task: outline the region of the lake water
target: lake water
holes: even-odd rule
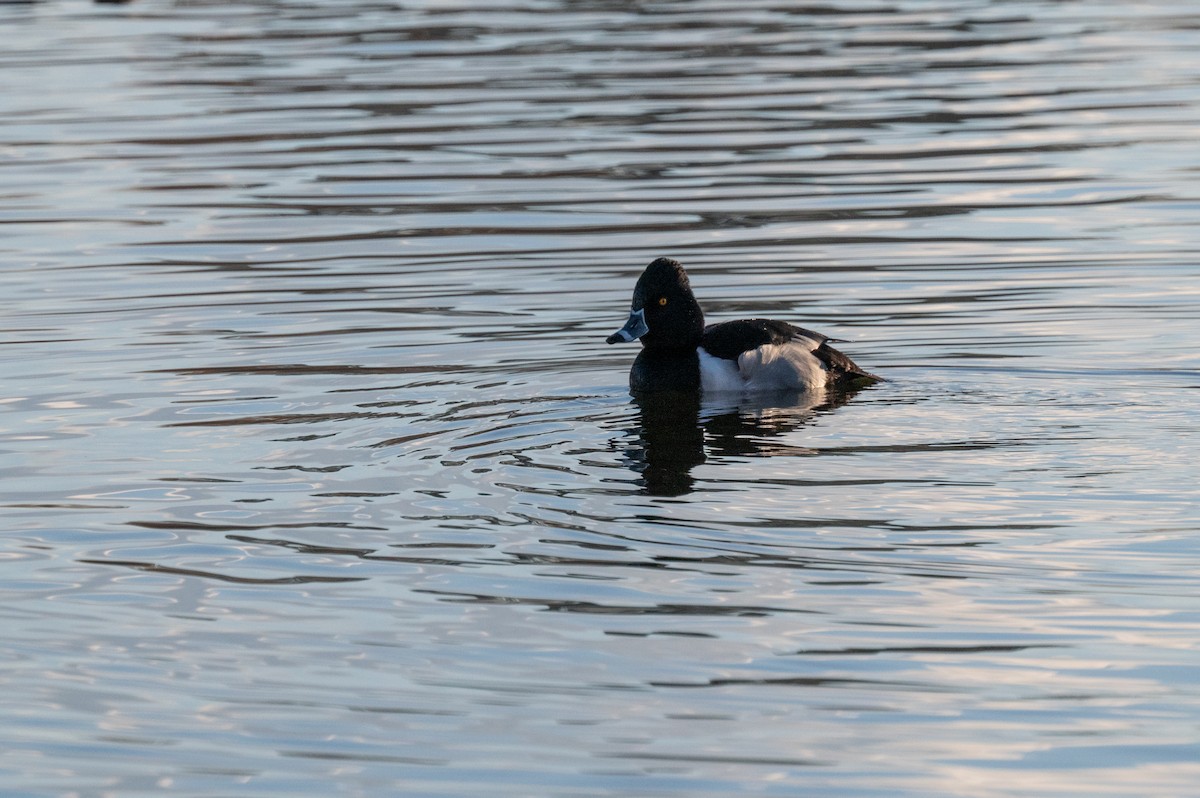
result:
[[[1,334],[0,777],[5,797],[66,796],[1196,796],[1200,780],[1200,523],[1196,430],[1200,420],[1200,11],[1179,2],[634,2],[317,0],[82,2],[0,4],[0,246]],[[768,315],[845,339],[840,349],[889,380],[833,406],[762,402],[663,407],[630,399],[625,380],[637,347],[603,344],[625,318],[635,277],[656,256],[681,259],[711,320]]]

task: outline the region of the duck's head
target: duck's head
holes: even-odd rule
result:
[[[628,342],[639,339],[647,349],[694,349],[700,342],[704,327],[703,314],[691,290],[687,275],[679,262],[669,258],[659,258],[650,263],[637,282],[634,291],[629,319],[624,326],[606,339],[607,343]]]

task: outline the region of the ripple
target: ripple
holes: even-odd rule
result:
[[[0,122],[0,280],[10,321],[0,331],[0,504],[13,543],[1,558],[8,719],[0,740],[6,788],[25,794],[113,793],[313,795],[332,781],[366,794],[400,782],[417,794],[692,795],[940,795],[1099,791],[1114,795],[1185,794],[1194,789],[1196,531],[1194,445],[1200,365],[1195,354],[1197,15],[1176,4],[933,4],[625,3],[264,3],[0,3],[6,111]],[[660,254],[682,259],[712,320],[770,315],[830,333],[887,383],[817,405],[796,396],[734,401],[633,401],[625,391],[631,352],[605,346],[644,264]]]

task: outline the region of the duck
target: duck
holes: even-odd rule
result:
[[[650,263],[635,284],[629,317],[624,326],[605,339],[608,344],[639,342],[643,345],[629,372],[630,393],[637,395],[661,392],[700,392],[703,396],[787,392],[804,395],[809,399],[822,399],[830,389],[854,390],[883,380],[859,367],[847,356],[829,344],[837,339],[782,321],[757,317],[705,325],[703,312],[691,289],[689,278],[680,261],[661,256]]]

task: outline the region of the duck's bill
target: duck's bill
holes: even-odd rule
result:
[[[644,316],[644,309],[632,311],[625,325],[606,339],[606,343],[611,344],[619,342],[631,342],[640,338],[649,331]]]

